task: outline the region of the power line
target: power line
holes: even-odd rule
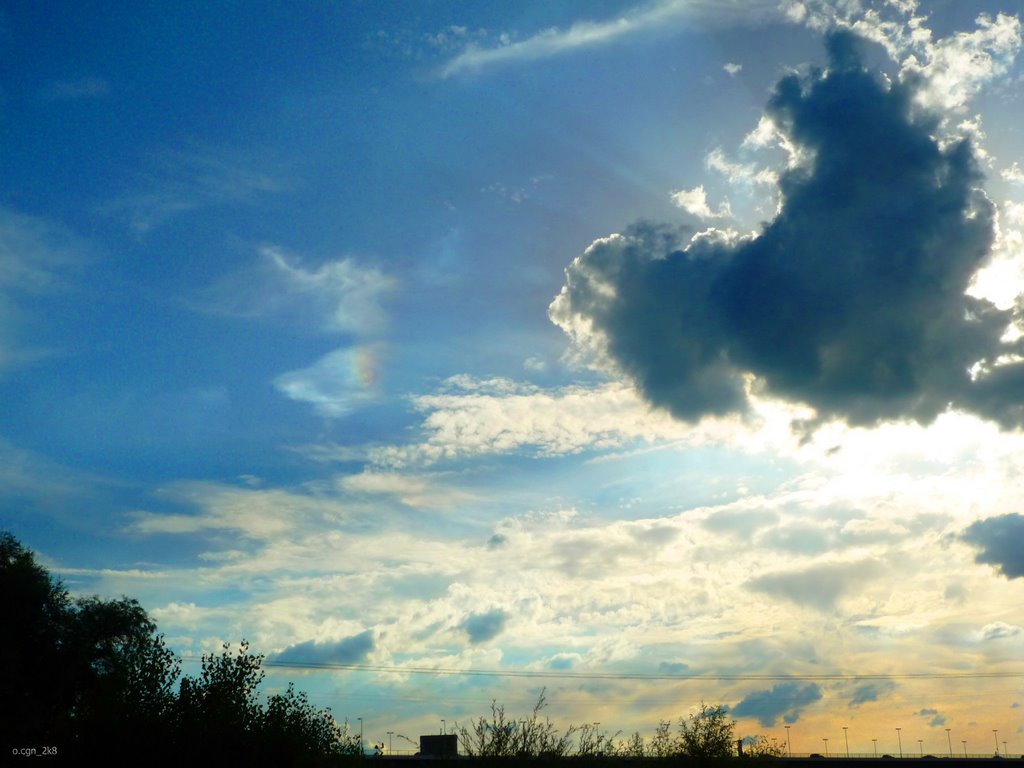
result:
[[[596,672],[467,669],[457,668],[356,664],[304,661],[265,661],[262,666],[303,670],[371,672],[379,673],[512,678],[608,680],[694,681],[699,680],[736,681],[830,681],[913,680],[1005,679],[1024,678],[1024,672],[930,672],[908,673],[829,673],[807,674],[726,674],[718,673],[662,674]],[[185,661],[198,661],[200,657],[182,656]]]

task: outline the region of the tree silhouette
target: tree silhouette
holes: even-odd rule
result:
[[[262,711],[258,697],[258,688],[265,675],[262,669],[263,655],[248,654],[249,644],[243,639],[236,654],[231,653],[229,643],[224,643],[221,654],[203,654],[200,676],[182,678],[178,700],[178,733],[190,740],[189,746],[202,751],[211,760],[219,756],[238,758],[249,755],[254,751],[256,734],[259,729]]]
[[[234,654],[226,643],[221,653],[203,655],[200,675],[181,678],[180,663],[142,607],[133,599],[104,600],[98,597],[71,599],[63,585],[36,562],[32,553],[7,532],[0,532],[0,596],[7,620],[7,631],[0,632],[0,712],[5,754],[13,747],[44,745],[81,762],[90,757],[107,764],[174,764],[222,759],[228,764],[272,762],[277,765],[319,765],[359,751],[357,740],[339,727],[327,709],[316,709],[292,686],[262,703],[258,688],[264,679],[263,655],[251,653],[245,639]]]
[[[263,726],[268,755],[276,765],[289,758],[298,764],[311,765],[315,760],[335,756],[353,756],[359,754],[360,748],[357,736],[340,727],[327,710],[317,709],[310,704],[305,692],[296,692],[293,684],[289,683],[286,692],[269,696]]]
[[[334,758],[359,754],[358,740],[337,725],[329,710],[312,707],[305,692],[297,692],[290,682],[285,693],[270,695],[265,706],[260,702],[259,687],[266,676],[262,668],[264,655],[250,653],[248,641],[243,640],[234,654],[229,643],[223,644],[221,653],[203,655],[199,677],[185,677],[181,682],[178,704],[179,721],[178,726],[183,748],[204,761],[224,759],[232,763],[245,760],[285,765],[311,765]]]
[[[64,650],[72,688],[68,724],[78,752],[103,751],[116,739],[121,749],[151,748],[154,738],[166,742],[173,732],[176,701],[176,684],[180,671],[178,659],[166,646],[154,623],[135,600],[126,598],[110,601],[90,597],[76,600],[65,618],[66,636]]]
[[[719,705],[710,707],[701,701],[699,712],[691,713],[688,719],[681,719],[679,733],[682,753],[692,758],[701,760],[725,758],[733,756],[735,721],[728,718],[726,707]]]
[[[16,737],[30,743],[53,737],[60,726],[60,714],[71,705],[71,692],[66,682],[66,662],[61,650],[65,643],[66,618],[70,603],[66,590],[35,562],[34,556],[9,533],[3,531],[0,535],[0,600],[7,619],[5,632],[0,632],[0,720],[6,724],[10,738]]]

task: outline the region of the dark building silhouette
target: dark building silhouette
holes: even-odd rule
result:
[[[453,734],[447,735],[420,735],[420,755],[424,757],[453,757],[457,756],[457,735]]]

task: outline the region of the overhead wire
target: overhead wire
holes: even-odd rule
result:
[[[465,668],[408,666],[304,661],[264,660],[263,667],[321,671],[344,671],[424,675],[553,679],[685,681],[701,680],[744,681],[914,680],[1003,679],[1024,678],[1024,671],[920,672],[888,673],[801,673],[795,674],[753,673],[733,674],[709,672],[679,673],[582,672],[549,670],[500,670]],[[184,656],[183,660],[196,660]]]

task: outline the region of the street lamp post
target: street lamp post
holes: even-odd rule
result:
[[[998,758],[999,755],[998,742],[998,729],[993,729],[994,738],[995,742],[995,754]]]
[[[947,735],[947,739],[949,751],[949,757],[952,758],[952,751],[950,734],[951,728],[945,728]]]
[[[918,739],[919,747],[919,754],[922,758],[923,756],[923,741],[922,739]]]
[[[791,743],[790,738],[790,731],[791,725],[785,725],[786,734],[787,742],[787,748],[788,756],[792,757]]]
[[[441,720],[442,724],[442,735],[446,735],[446,720],[442,718]]]
[[[842,729],[844,732],[844,737],[846,749],[846,755],[849,760],[850,756],[848,737],[848,726],[843,726]]]
[[[828,743],[829,739],[827,738],[823,738],[824,745],[825,747],[826,757],[827,759],[830,755],[829,756]]]
[[[965,759],[967,757],[966,740],[960,740],[962,741],[964,755]]]
[[[873,749],[874,755],[877,759],[878,754],[877,749],[877,743],[878,739],[877,738],[873,738],[872,740],[873,744]]]
[[[360,754],[363,754],[363,718],[358,716],[358,720],[360,725],[359,740],[359,744]]]
[[[901,727],[894,728],[896,729],[898,740],[899,756],[902,760],[903,755],[902,754],[901,731]]]
[[[388,745],[388,754],[391,755],[392,753],[392,737],[394,732],[392,731],[387,731],[387,735],[389,736]]]

